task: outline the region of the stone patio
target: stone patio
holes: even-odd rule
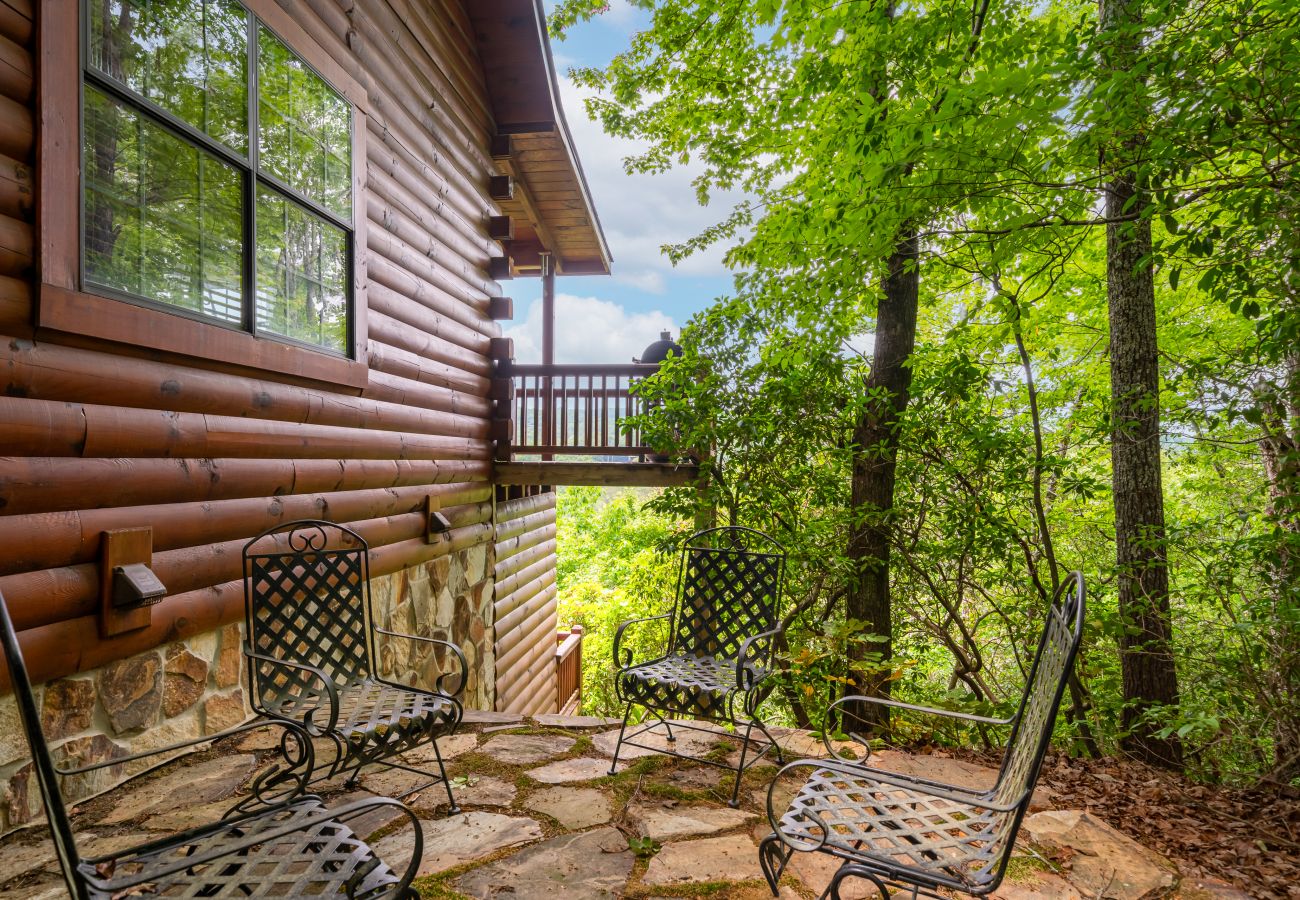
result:
[[[726,807],[730,784],[727,771],[646,751],[607,776],[616,728],[602,718],[545,716],[542,721],[482,713],[468,715],[464,732],[440,743],[463,812],[449,818],[441,785],[406,798],[423,824],[425,843],[416,884],[425,898],[538,898],[679,897],[770,898],[758,867],[757,842],[769,831],[762,805],[774,767],[758,766],[747,773],[740,810]],[[1178,891],[1175,866],[1081,811],[1050,810],[1051,797],[1038,796],[1000,896],[1009,900],[1106,898],[1124,900],[1170,895]],[[74,824],[84,854],[102,853],[220,817],[269,757],[266,742],[247,737],[235,746],[205,751],[146,774],[75,809]],[[51,843],[42,827],[13,834],[0,843],[0,900],[50,900],[65,897]],[[952,759],[887,752],[872,760],[887,768],[967,785],[993,781],[996,772]],[[359,828],[396,867],[410,857],[413,833],[404,817],[382,810],[361,821]],[[816,854],[797,854],[781,886],[786,899],[817,897],[835,868],[830,860]],[[396,769],[363,772],[362,785],[375,792],[400,792],[418,785],[417,777]],[[735,740],[721,732],[694,738],[694,749],[722,758],[734,755]],[[775,729],[778,738],[795,755],[816,755],[821,745],[805,733]],[[328,783],[320,791],[332,805],[366,796]],[[1205,897],[1204,884],[1185,897]],[[845,898],[871,895],[847,890]]]

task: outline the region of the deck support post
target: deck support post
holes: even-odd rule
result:
[[[541,270],[543,315],[542,320],[542,363],[545,367],[554,365],[555,299],[555,275],[552,255],[550,251],[544,251],[539,254]],[[541,423],[537,423],[541,430],[541,443],[548,446],[556,443],[553,432],[553,409],[554,405],[553,380],[549,376],[544,378],[541,387],[543,395]],[[542,461],[550,461],[554,458],[552,454],[542,454]]]

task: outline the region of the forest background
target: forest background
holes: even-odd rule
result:
[[[614,712],[607,649],[619,620],[665,609],[676,585],[671,547],[700,523],[743,524],[769,532],[790,550],[780,686],[767,703],[777,719],[814,727],[839,693],[865,692],[986,713],[1014,712],[1047,601],[1068,570],[1082,570],[1090,586],[1088,631],[1057,738],[1081,754],[1124,754],[1210,780],[1282,786],[1300,781],[1300,238],[1296,162],[1300,155],[1300,10],[1284,0],[1131,0],[907,4],[759,0],[645,0],[652,21],[608,67],[574,71],[603,127],[649,148],[627,162],[634,172],[702,164],[698,198],[739,189],[752,199],[719,211],[716,225],[665,250],[676,259],[721,244],[736,275],[734,291],[694,317],[681,336],[684,349],[645,390],[650,409],[639,424],[660,448],[701,459],[704,486],[641,497],[570,488],[560,496],[560,615],[588,627],[587,711]],[[871,720],[893,738],[977,741],[981,736],[913,731],[917,723]],[[606,8],[595,0],[569,0],[551,18],[557,32]]]

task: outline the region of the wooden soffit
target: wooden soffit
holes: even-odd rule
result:
[[[493,159],[500,173],[510,179],[509,187],[495,197],[503,216],[510,216],[513,235],[504,242],[514,274],[533,275],[540,273],[540,252],[551,251],[559,275],[609,274],[612,260],[563,112],[541,0],[469,0],[465,4],[484,71],[497,134],[493,147]]]

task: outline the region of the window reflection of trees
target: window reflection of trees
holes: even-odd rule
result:
[[[84,95],[84,246],[86,283],[114,292],[150,300],[230,324],[240,324],[250,303],[254,328],[340,352],[347,351],[348,314],[348,223],[351,217],[351,105],[262,25],[250,32],[248,12],[233,0],[89,0],[88,78]],[[250,33],[256,35],[258,82],[256,137],[260,178],[247,169],[251,134],[248,102]],[[244,297],[244,254],[253,254],[256,275],[254,297]],[[257,235],[245,241],[245,203],[256,204]],[[286,196],[287,189],[333,214],[337,224]],[[182,124],[150,111],[150,103]],[[188,137],[186,125],[205,137]]]

